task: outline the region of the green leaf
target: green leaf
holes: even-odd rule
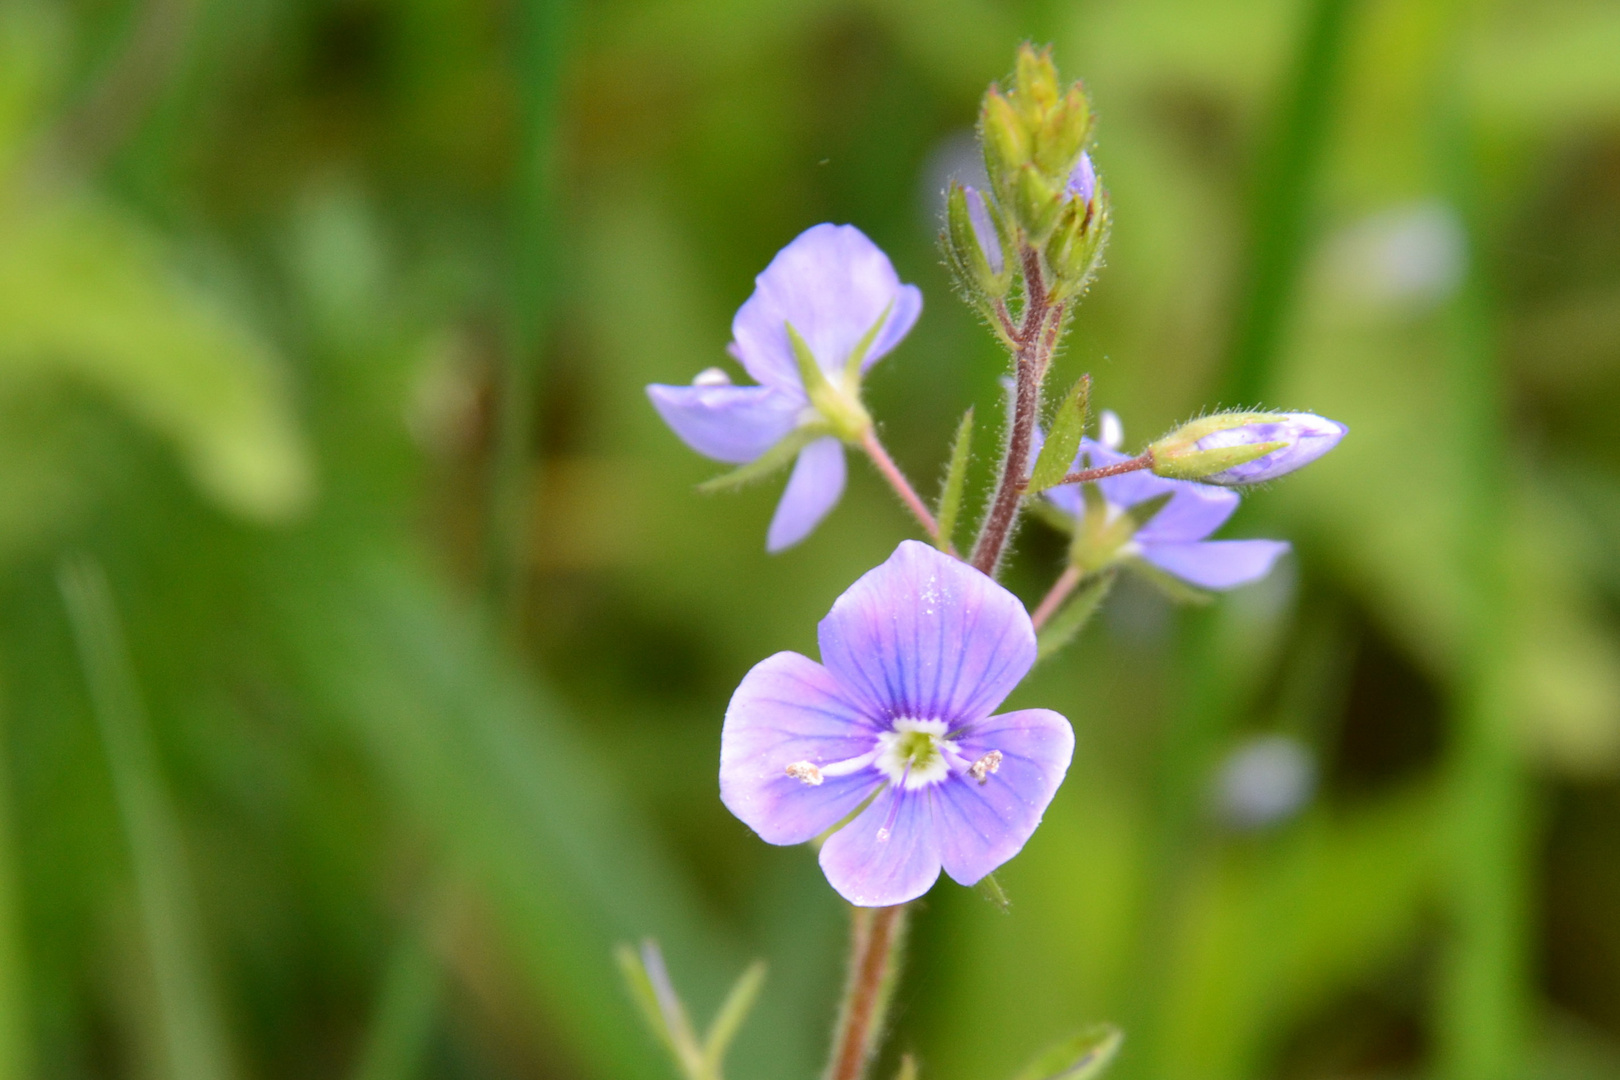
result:
[[[971,406],[962,417],[953,441],[950,459],[937,510],[937,523],[936,546],[943,551],[952,550],[952,538],[962,504],[967,468],[970,455],[974,413]]]
[[[756,960],[746,969],[733,986],[711,1022],[703,1044],[703,1057],[709,1076],[720,1078],[724,1056],[739,1029],[756,1002],[765,980],[767,966],[763,960]]]
[[[1091,378],[1084,374],[1074,385],[1053,416],[1051,427],[1026,487],[1026,494],[1034,494],[1057,485],[1068,472],[1080,446],[1088,416]]]
[[[1063,1041],[1044,1051],[1016,1076],[1015,1080],[1089,1080],[1100,1075],[1116,1055],[1123,1038],[1122,1032],[1112,1025],[1103,1024],[1094,1026],[1071,1038]]]
[[[789,465],[803,448],[815,439],[831,433],[816,426],[804,426],[794,430],[756,459],[720,476],[699,484],[696,490],[706,494],[737,489],[764,478]]]
[[[156,1073],[174,1080],[227,1080],[232,1074],[228,1042],[197,929],[201,922],[178,817],[160,767],[126,643],[104,571],[89,559],[66,559],[59,569],[59,582],[102,740],[120,821],[129,850],[144,950],[151,969],[154,1006],[150,1013],[157,1029],[149,1034],[163,1063]]]
[[[1085,578],[1069,601],[1039,633],[1037,643],[1037,661],[1045,659],[1074,640],[1096,612],[1110,591],[1116,574],[1111,570]]]

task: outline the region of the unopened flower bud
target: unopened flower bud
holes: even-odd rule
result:
[[[1244,412],[1217,414],[1187,423],[1151,446],[1155,473],[1164,476],[1230,486],[1258,483],[1295,471],[1331,450],[1349,430],[1345,425],[1308,413],[1276,413]]]
[[[1068,191],[1082,203],[1089,203],[1096,191],[1097,179],[1093,163],[1088,153],[1082,151],[1079,158],[1070,175],[1067,185]]]
[[[1012,278],[1005,253],[998,211],[976,188],[953,182],[947,194],[947,228],[942,240],[949,265],[966,291],[995,299],[1005,296],[1010,287]]]
[[[1007,98],[993,85],[986,93],[981,109],[979,127],[987,172],[998,195],[1007,197],[1011,177],[1015,175],[1017,170],[1029,162],[1031,157],[1031,138],[1022,121]]]
[[[1032,243],[1041,243],[1051,231],[1065,205],[1062,191],[1032,165],[1025,165],[1017,174],[1012,189],[1012,205],[1015,218],[1028,235]]]

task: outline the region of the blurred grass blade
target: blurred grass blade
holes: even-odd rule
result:
[[[1080,584],[1074,595],[1040,632],[1037,642],[1037,660],[1044,659],[1071,643],[1088,623],[1110,591],[1116,575],[1114,571],[1106,571],[1089,577]]]
[[[896,1080],[918,1080],[919,1071],[914,1057],[910,1054],[902,1054],[899,1067],[896,1076]]]
[[[722,1074],[722,1065],[726,1052],[757,1000],[764,983],[767,969],[764,960],[756,960],[740,976],[723,1002],[710,1025],[704,1041],[703,1055],[709,1075],[717,1080]]]
[[[28,1001],[21,905],[21,887],[13,820],[13,791],[9,758],[0,758],[0,1080],[22,1080],[33,1075],[31,1063],[33,1057],[26,1009]]]
[[[168,799],[108,584],[100,566],[86,558],[68,558],[59,567],[59,582],[103,741],[117,805],[129,848],[145,945],[153,971],[156,1014],[160,1027],[155,1040],[164,1058],[161,1074],[171,1080],[226,1080],[230,1075],[225,1038],[197,933],[200,924],[175,810]]]
[[[1051,426],[1030,477],[1025,494],[1034,494],[1058,484],[1069,471],[1079,449],[1088,418],[1091,380],[1089,375],[1082,375],[1060,404],[1053,416]]]
[[[1044,1051],[1018,1074],[1015,1080],[1089,1080],[1100,1075],[1116,1056],[1123,1039],[1122,1031],[1111,1025],[1097,1025]]]
[[[949,463],[937,510],[937,523],[936,546],[943,551],[951,551],[955,527],[960,515],[971,448],[971,439],[974,422],[974,412],[970,406],[960,422],[953,441]]]
[[[375,1011],[354,1076],[356,1080],[409,1080],[422,1074],[425,1064],[424,1060],[440,1007],[442,975],[424,926],[410,926],[389,959]]]

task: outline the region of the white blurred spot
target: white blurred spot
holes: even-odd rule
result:
[[[1316,764],[1311,751],[1298,740],[1288,736],[1268,735],[1251,739],[1233,750],[1219,768],[1216,779],[1216,802],[1221,818],[1237,828],[1259,828],[1286,820],[1303,808],[1313,795],[1316,784]]]
[[[945,194],[951,181],[955,180],[983,191],[989,190],[989,180],[975,132],[970,127],[947,136],[939,142],[926,158],[920,178],[919,209],[926,225],[931,232],[940,228],[945,212]]]
[[[1467,236],[1459,214],[1449,204],[1432,199],[1380,211],[1346,227],[1329,240],[1324,253],[1325,271],[1332,292],[1357,306],[1381,310],[1423,309],[1437,305],[1452,295],[1461,284],[1467,265]]]
[[[1111,410],[1103,410],[1099,417],[1099,441],[1110,450],[1119,450],[1124,441],[1124,434],[1122,422],[1116,413]]]
[[[692,385],[698,387],[712,387],[727,386],[731,384],[731,378],[727,372],[717,367],[709,367],[698,373],[692,380]]]

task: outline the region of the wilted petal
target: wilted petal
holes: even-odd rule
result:
[[[800,453],[768,530],[767,550],[774,553],[802,541],[836,504],[845,485],[846,467],[842,445],[835,437],[824,437],[811,442]]]
[[[937,833],[926,789],[904,792],[888,787],[855,820],[831,836],[822,847],[819,862],[830,884],[849,902],[858,906],[887,906],[907,902],[925,893],[937,880],[941,865]]]
[[[940,852],[945,871],[960,884],[972,885],[1019,852],[1035,829],[1065,775],[1072,757],[1074,742],[1073,730],[1064,716],[1046,709],[1032,709],[991,716],[956,741],[961,754],[972,763],[995,751],[1001,755],[995,771],[986,771],[983,785],[966,775],[927,790],[935,801],[935,826],[939,832]]]
[[[739,465],[756,459],[793,429],[804,399],[763,386],[698,385],[653,385],[645,389],[657,412],[684,442],[707,457]]]
[[[804,761],[819,767],[856,758],[871,751],[877,730],[846,699],[826,668],[797,653],[781,652],[759,663],[745,676],[728,705],[722,733],[720,776],[721,799],[729,810],[770,844],[793,844],[808,841],[849,814],[882,778],[869,769],[842,776],[826,776],[819,785],[808,784],[787,774],[788,766]]]
[[[914,323],[921,308],[921,294],[914,286],[902,285],[888,257],[856,227],[823,224],[811,227],[785,247],[756,279],[756,290],[737,312],[732,326],[736,353],[748,372],[762,384],[791,389],[802,386],[786,327],[790,322],[825,371],[841,374],[851,352],[887,310],[889,314],[864,361],[867,366],[894,347]]]
[[[1028,614],[1015,596],[980,572],[926,544],[903,541],[886,562],[865,574],[840,597],[818,627],[822,660],[869,715],[885,718],[942,719],[956,725],[982,719],[1001,703],[1032,666],[1036,655],[1035,634]]]
[[[1289,413],[1272,422],[1250,424],[1215,432],[1198,440],[1196,445],[1199,451],[1272,442],[1284,442],[1288,445],[1257,459],[1204,478],[1209,483],[1237,485],[1263,482],[1296,470],[1312,462],[1334,448],[1348,431],[1347,425],[1308,413]]]
[[[1267,574],[1276,560],[1291,548],[1287,542],[1256,539],[1175,543],[1143,543],[1141,550],[1142,558],[1170,574],[1203,588],[1221,590],[1233,588],[1259,579]]]

